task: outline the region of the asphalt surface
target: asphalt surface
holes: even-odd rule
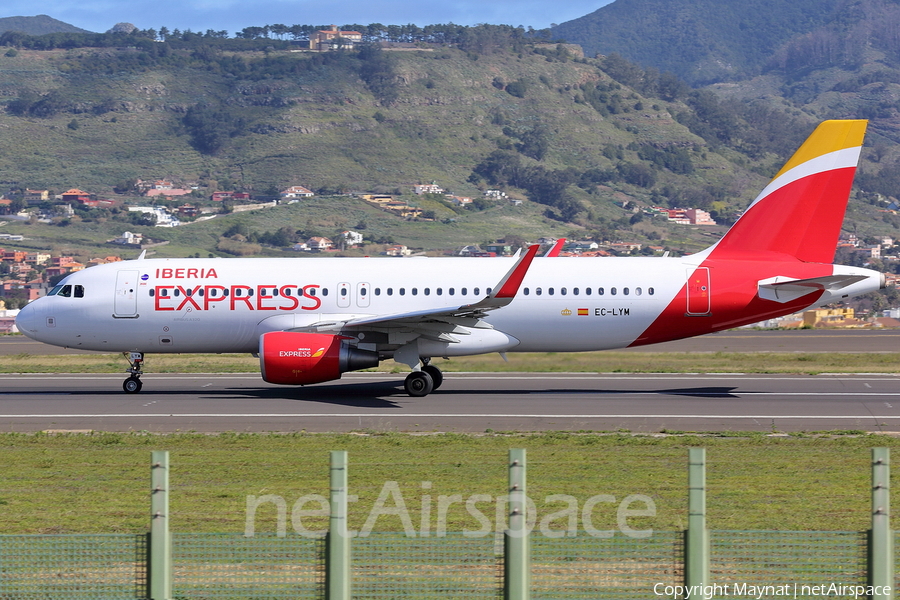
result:
[[[263,382],[258,374],[172,375],[148,373],[143,376],[143,392],[129,396],[120,390],[125,375],[0,375],[0,431],[83,430],[172,432],[177,431],[454,431],[459,432],[510,431],[629,431],[650,433],[672,431],[753,431],[776,432],[839,430],[900,432],[900,375],[842,375],[786,376],[729,374],[701,375],[536,374],[448,373],[441,389],[424,398],[412,398],[403,393],[403,375],[350,373],[340,381],[299,388],[276,386]],[[631,350],[681,352],[892,352],[900,350],[900,331],[750,331],[728,332]],[[17,336],[0,338],[0,355],[20,354],[78,353],[48,346]]]
[[[629,352],[846,352],[900,352],[900,329],[875,330],[845,329],[841,330],[744,330],[730,331],[625,350]],[[0,356],[25,353],[35,355],[80,354],[97,352],[61,348],[37,342],[23,336],[0,336]]]
[[[441,389],[424,398],[411,398],[403,392],[401,374],[347,374],[342,381],[299,388],[266,385],[257,375],[145,375],[143,392],[127,396],[120,390],[123,377],[115,375],[0,375],[0,431],[82,430],[171,432],[270,431],[360,431],[463,432],[508,431],[631,431],[648,433],[682,431],[750,431],[775,432],[845,430],[900,432],[900,377],[888,375],[831,375],[803,376],[739,375],[448,374]]]

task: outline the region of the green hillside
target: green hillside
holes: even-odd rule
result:
[[[588,55],[617,53],[637,63],[673,73],[694,86],[741,78],[758,73],[778,48],[795,35],[807,33],[830,21],[838,7],[845,4],[836,0],[799,0],[791,2],[780,0],[753,0],[746,2],[724,2],[713,0],[617,0],[592,13],[551,28],[554,36],[582,46]]]
[[[20,16],[0,18],[0,33],[10,31],[21,32],[30,35],[39,35],[55,33],[87,33],[87,31],[52,18],[47,15],[39,15],[31,17]]]
[[[27,187],[61,192],[76,187],[109,198],[147,203],[114,190],[128,190],[135,180],[169,179],[180,185],[196,184],[202,197],[216,190],[241,190],[266,195],[292,185],[305,185],[324,198],[277,209],[228,216],[174,230],[140,230],[128,215],[91,211],[47,224],[9,224],[3,231],[26,235],[32,242],[94,256],[110,249],[102,243],[127,229],[172,242],[157,250],[161,255],[220,254],[219,236],[241,222],[255,240],[287,226],[296,235],[330,235],[362,223],[370,240],[394,241],[422,250],[443,251],[505,237],[528,241],[544,235],[629,241],[687,252],[706,246],[717,233],[668,223],[648,210],[652,206],[704,208],[726,225],[754,197],[820,119],[857,116],[837,104],[816,111],[748,98],[730,100],[613,56],[586,60],[557,45],[531,42],[521,30],[501,26],[443,27],[396,52],[365,45],[362,50],[313,54],[271,38],[224,39],[187,33],[160,41],[153,32],[0,38],[0,88],[9,94],[0,98],[0,190],[13,197]],[[410,222],[343,195],[355,192],[392,193],[425,210],[429,219]],[[858,234],[892,233],[893,225],[879,216],[864,190],[853,211]],[[433,181],[452,193],[477,199],[468,209],[455,209],[442,199],[413,197],[412,185]],[[524,201],[520,207],[483,199],[483,190],[499,188]],[[281,253],[262,242],[260,253]],[[874,157],[866,165],[881,172]]]

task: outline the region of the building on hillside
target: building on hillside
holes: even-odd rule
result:
[[[484,250],[489,253],[498,256],[509,256],[513,253],[511,245],[503,243],[495,243],[493,244],[485,244]]]
[[[211,200],[214,201],[235,200],[248,201],[251,199],[251,195],[245,192],[223,191],[211,193]]]
[[[442,194],[445,190],[436,184],[436,182],[432,182],[431,184],[419,184],[414,186],[414,192],[416,195],[420,195],[428,193]]]
[[[38,190],[26,189],[24,196],[25,202],[30,205],[34,205],[39,204],[50,199],[49,190]]]
[[[389,247],[385,250],[383,254],[387,256],[408,256],[413,253],[404,245],[394,245]]]
[[[474,200],[470,197],[454,196],[448,196],[447,198],[454,204],[460,207],[464,208],[471,204]]]
[[[155,226],[160,227],[175,227],[180,225],[181,223],[177,218],[170,214],[166,208],[161,206],[129,206],[128,209],[131,212],[139,212],[153,216],[156,220]]]
[[[278,193],[281,199],[292,199],[313,197],[314,193],[310,190],[302,186],[292,186]]]
[[[362,42],[362,34],[357,31],[342,31],[336,25],[332,25],[328,30],[321,30],[313,34],[310,40],[310,49],[316,51],[322,52],[340,49],[352,49]]]
[[[308,240],[309,249],[312,251],[326,251],[332,249],[334,245],[333,241],[327,238],[321,237],[313,237]]]
[[[855,312],[853,308],[842,308],[840,309],[820,309],[808,310],[803,312],[803,326],[807,327],[826,326],[836,326],[845,324],[849,320],[855,319]]]
[[[74,188],[64,192],[61,196],[61,200],[65,203],[83,203],[88,202],[94,199],[93,195],[76,188]]]
[[[143,242],[143,235],[139,233],[133,233],[126,230],[122,235],[112,240],[112,243],[120,244],[125,245],[135,245],[140,246]]]
[[[48,262],[52,258],[51,254],[42,252],[28,252],[25,257],[24,262],[33,265],[42,265]]]
[[[708,212],[700,209],[692,208],[684,211],[685,214],[691,224],[696,225],[717,225]]]
[[[16,263],[20,263],[24,262],[26,258],[28,253],[26,251],[10,250],[4,250],[2,254],[2,260],[5,262]]]
[[[870,246],[860,247],[856,249],[856,253],[868,259],[877,259],[881,258],[881,246],[877,245]]]
[[[341,239],[344,247],[351,247],[363,244],[364,237],[361,233],[349,230],[340,233],[339,236]]]

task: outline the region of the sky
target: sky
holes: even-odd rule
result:
[[[338,1],[316,0],[43,0],[37,4],[32,0],[3,0],[0,17],[47,15],[64,22],[94,32],[104,32],[119,22],[129,22],[141,29],[165,27],[198,32],[227,30],[231,35],[247,26],[309,24],[314,25],[337,24],[415,24],[420,26],[450,22],[462,25],[485,23],[530,27],[541,29],[589,14],[613,0],[569,0],[561,4],[544,0],[460,0],[440,2],[425,0],[342,0]]]

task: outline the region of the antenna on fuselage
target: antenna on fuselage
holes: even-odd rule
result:
[[[145,249],[143,250],[142,250],[140,254],[137,258],[136,260],[142,260],[145,258],[147,250]]]

